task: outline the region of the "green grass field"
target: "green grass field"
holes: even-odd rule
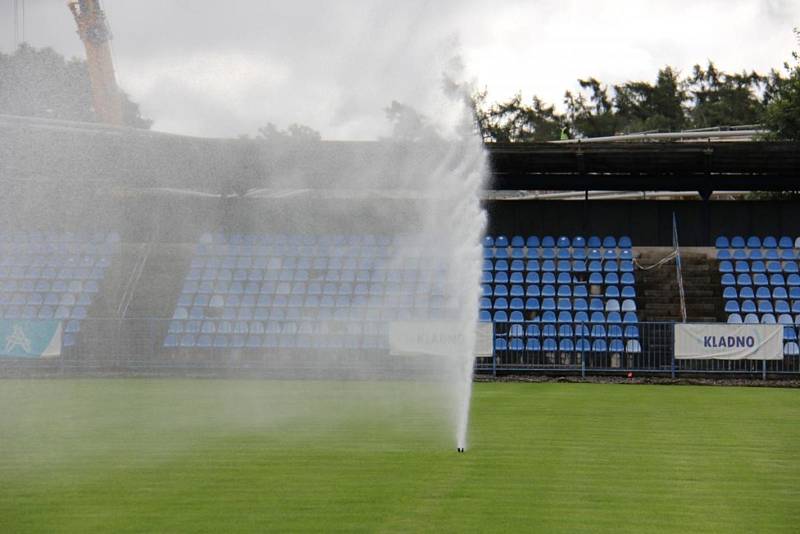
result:
[[[469,451],[457,455],[444,419],[430,408],[437,395],[427,387],[398,384],[193,380],[98,380],[18,381],[0,380],[0,532],[51,532],[424,531],[759,532],[800,530],[800,391],[783,389],[569,384],[481,383],[474,387]],[[410,392],[417,401],[404,402]]]

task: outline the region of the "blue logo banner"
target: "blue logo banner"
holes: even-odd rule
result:
[[[52,320],[0,320],[0,357],[28,358],[49,357],[59,356],[61,352],[61,344],[62,330],[60,321]]]

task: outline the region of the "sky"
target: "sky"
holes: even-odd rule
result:
[[[362,1],[186,0],[107,0],[103,2],[113,33],[113,51],[119,84],[154,122],[153,129],[190,135],[224,137],[254,133],[269,121],[282,129],[293,123],[307,124],[329,139],[370,139],[389,133],[384,110],[394,100],[411,105],[430,118],[446,114],[447,103],[441,93],[443,74],[489,91],[489,100],[502,100],[518,92],[560,105],[566,89],[576,90],[578,78],[593,76],[607,83],[653,79],[658,69],[668,64],[684,72],[712,58],[721,69],[766,71],[782,66],[797,46],[791,28],[800,25],[800,1],[792,0],[446,0]],[[25,39],[36,47],[50,46],[66,56],[85,56],[64,0],[25,0]],[[0,0],[0,52],[14,49],[13,0]]]

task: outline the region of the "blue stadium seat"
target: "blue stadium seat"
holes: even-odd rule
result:
[[[739,236],[734,236],[730,241],[730,248],[735,249],[741,249],[745,248],[745,241],[743,237]]]
[[[761,241],[759,237],[755,236],[749,236],[746,241],[746,248],[761,248]],[[765,248],[775,248],[771,247],[765,246]],[[774,244],[774,238],[771,238],[771,239]]]
[[[765,313],[761,316],[760,323],[763,324],[777,324],[777,321],[775,316],[771,313]]]
[[[733,313],[728,316],[727,323],[730,324],[742,324],[742,317],[737,313]]]
[[[595,311],[591,313],[590,320],[591,323],[596,323],[601,324],[606,322],[606,318],[604,313],[599,311]]]

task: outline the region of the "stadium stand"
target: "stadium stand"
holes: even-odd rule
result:
[[[495,351],[555,352],[640,353],[642,349],[639,337],[632,244],[629,237],[593,236],[586,238],[579,236],[512,236],[486,236],[483,246],[482,296],[480,302],[480,319],[495,322]]]
[[[107,269],[119,248],[119,235],[115,233],[95,233],[90,236],[72,233],[58,233],[34,231],[0,232],[0,311],[4,319],[44,320],[48,319],[61,320],[64,325],[63,347],[74,346],[82,321],[86,318],[94,297],[99,291]]]
[[[419,251],[402,251],[403,239],[368,235],[345,236],[205,234],[196,248],[163,343],[166,348],[245,348],[386,349],[389,320],[446,318],[448,312],[445,291],[438,281],[444,266]],[[588,237],[489,236],[485,237],[479,319],[496,323],[495,349],[499,351],[588,352],[642,352],[639,336],[632,245],[629,237]],[[388,265],[391,256],[404,258],[403,265]]]
[[[771,236],[762,237],[756,236],[720,236],[715,239],[716,254],[723,290],[724,308],[729,324],[784,324],[784,353],[788,356],[800,355],[798,343],[798,327],[800,323],[800,270],[798,266],[798,254],[800,250],[800,238],[795,239],[785,236],[778,238]]]
[[[164,342],[166,348],[223,349],[227,348],[388,349],[388,322],[395,320],[447,318],[449,311],[443,284],[443,262],[409,246],[401,237],[354,235],[347,236],[207,234],[201,237],[187,273]],[[400,264],[388,261],[393,257],[402,259]]]

